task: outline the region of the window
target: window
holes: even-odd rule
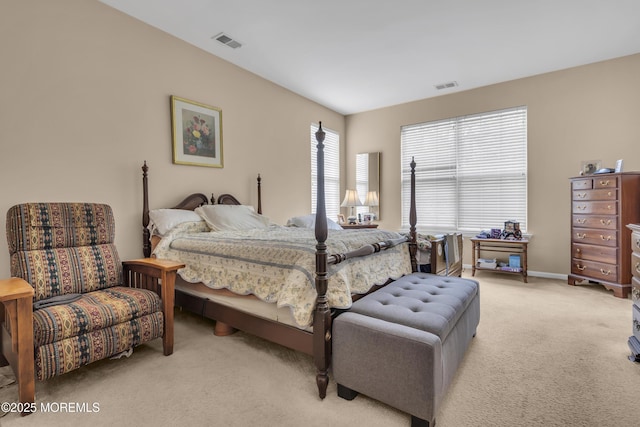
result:
[[[403,228],[408,228],[410,201],[410,162],[413,157],[416,163],[416,201],[418,228],[435,232],[458,231],[476,232],[483,229],[502,228],[506,220],[514,220],[520,223],[520,229],[526,232],[527,191],[527,107],[518,107],[509,109],[401,127],[402,193],[402,208]]]
[[[336,222],[340,207],[340,178],[339,133],[323,127],[325,133],[324,146],[324,165],[325,187],[325,194],[326,216]],[[312,196],[311,205],[311,212],[316,213],[317,193],[317,143],[315,135],[318,129],[318,125],[312,124],[310,128],[311,154],[311,192]]]

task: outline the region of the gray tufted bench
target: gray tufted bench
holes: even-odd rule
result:
[[[433,426],[439,406],[476,331],[480,314],[478,282],[474,280],[433,275],[426,273],[415,273],[406,276],[356,301],[350,310],[337,316],[333,323],[333,352],[332,361],[334,378],[338,385],[338,396],[351,400],[361,393],[412,415],[412,426]]]

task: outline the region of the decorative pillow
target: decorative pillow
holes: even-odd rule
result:
[[[207,224],[212,231],[235,230],[242,230],[269,227],[271,223],[268,218],[255,212],[253,207],[244,205],[207,205],[194,209]]]
[[[309,214],[309,215],[293,217],[288,220],[287,226],[294,226],[302,228],[315,228],[315,214]],[[329,218],[327,218],[327,223],[328,229],[340,230],[344,229],[341,226]]]
[[[157,209],[149,211],[150,222],[149,226],[151,229],[152,235],[157,235],[162,236],[174,227],[182,223],[189,222],[199,222],[203,220],[196,212],[188,210],[176,209]]]

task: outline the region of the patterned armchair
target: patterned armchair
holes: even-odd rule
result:
[[[21,403],[35,402],[35,378],[42,380],[65,373],[95,361],[116,355],[153,339],[162,337],[164,355],[173,353],[173,311],[175,275],[182,264],[148,258],[121,263],[114,245],[115,230],[112,210],[108,205],[91,203],[25,203],[10,208],[7,214],[7,231],[12,279],[0,280],[0,319],[3,323],[0,336],[2,350],[0,365],[10,364],[16,375]]]

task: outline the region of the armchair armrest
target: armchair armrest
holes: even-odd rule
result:
[[[174,305],[175,295],[175,282],[177,270],[185,266],[183,263],[167,260],[152,258],[144,258],[123,262],[124,276],[125,285],[132,287],[143,288],[151,290],[157,293],[160,297],[162,301],[164,320],[164,325],[163,346],[165,355],[170,355],[173,351]]]
[[[0,300],[1,302],[23,298],[27,297],[32,298],[35,292],[33,288],[29,283],[22,279],[18,278],[11,278],[7,279],[0,280]]]
[[[0,301],[3,305],[5,310],[5,318],[0,320],[8,323],[6,332],[0,329],[1,339],[1,348],[5,361],[11,365],[18,382],[20,403],[35,403],[35,395],[33,317],[33,296],[35,292],[32,286],[21,278],[0,279]],[[7,332],[11,337],[8,339]]]

